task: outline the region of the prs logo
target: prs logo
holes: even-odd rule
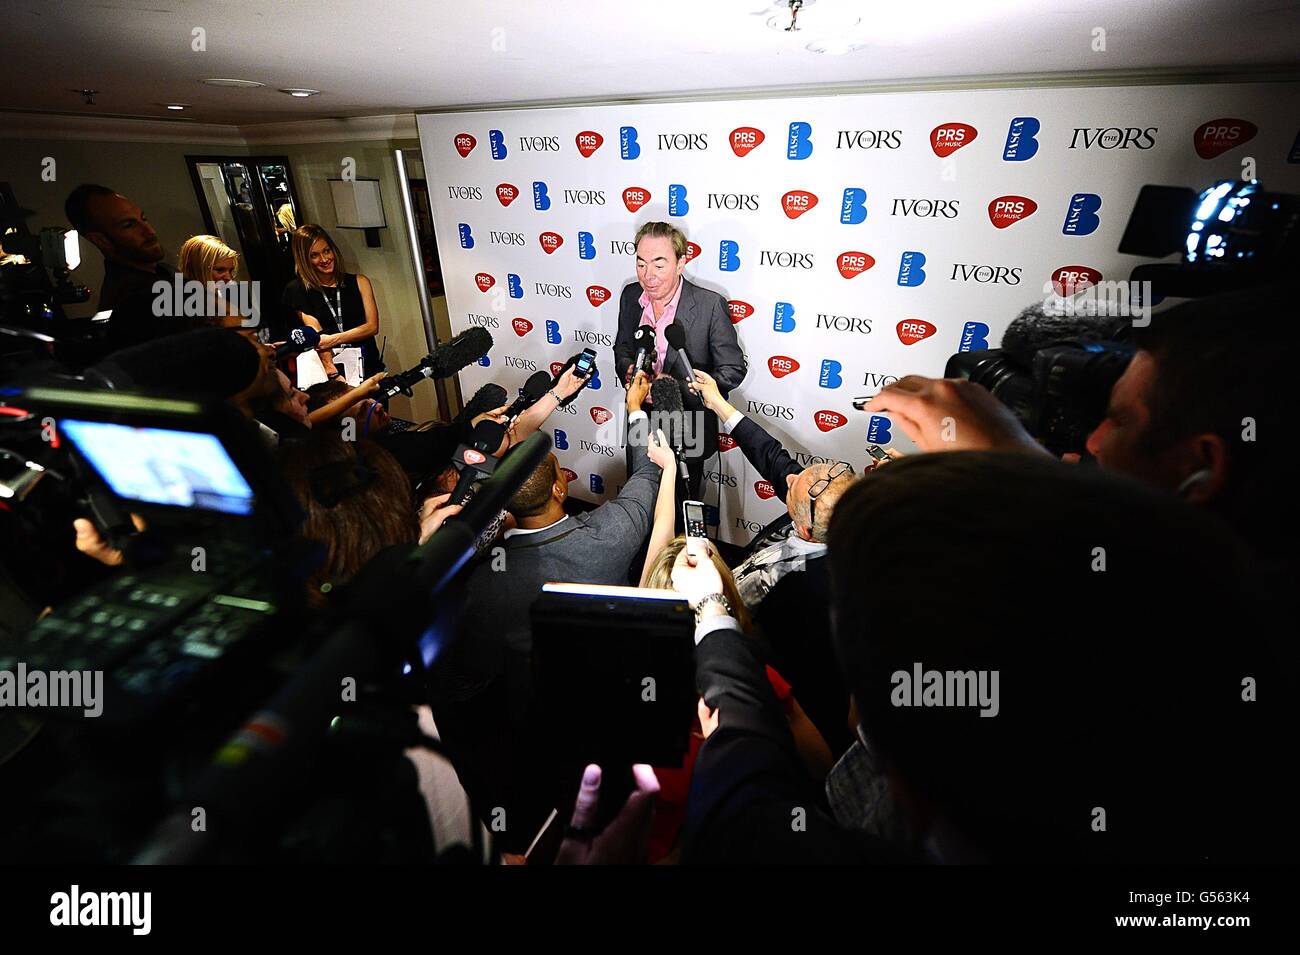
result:
[[[840,254],[837,260],[837,268],[844,279],[852,279],[870,269],[875,263],[874,258],[865,252],[853,251],[847,251]]]
[[[954,122],[941,125],[932,130],[930,138],[932,150],[937,157],[946,158],[975,140],[978,134],[975,128],[967,124]]]
[[[1004,229],[1009,227],[1033,214],[1038,207],[1035,201],[1026,197],[1013,195],[997,197],[989,203],[988,212],[992,224],[995,228]]]
[[[651,193],[643,187],[632,186],[625,189],[623,193],[623,200],[626,208],[632,213],[636,212],[650,201],[651,197]]]
[[[754,313],[754,308],[749,303],[739,300],[729,300],[727,303],[730,314],[731,322],[737,324]]]
[[[579,132],[575,138],[576,147],[583,158],[590,158],[603,144],[604,140],[600,133],[590,130]]]
[[[589,413],[594,423],[599,426],[604,424],[612,419],[613,415],[609,410],[599,406],[589,409]]]
[[[785,214],[789,219],[796,219],[812,209],[817,205],[818,199],[816,195],[804,190],[792,190],[782,195],[782,207]]]
[[[515,333],[518,337],[522,337],[529,333],[534,326],[530,321],[522,317],[517,317],[512,320],[512,327]]]
[[[912,319],[899,322],[896,327],[896,332],[901,343],[909,346],[933,335],[937,330],[936,326],[926,321],[918,319]]]
[[[777,355],[769,357],[768,364],[769,370],[773,377],[780,379],[798,370],[800,366],[798,361],[793,358],[786,356]]]
[[[776,496],[776,491],[774,486],[771,482],[764,480],[759,480],[754,485],[754,489],[757,496],[763,500],[770,500]]]
[[[491,289],[495,284],[495,280],[493,276],[487,273],[481,272],[475,275],[475,281],[480,291],[485,293]]]
[[[685,262],[688,263],[701,254],[702,250],[700,246],[694,242],[688,241],[687,244],[687,249],[685,257]]]
[[[563,240],[562,236],[554,232],[544,232],[539,235],[539,242],[543,251],[548,255],[553,253],[563,244]]]
[[[734,450],[738,445],[734,438],[729,434],[720,432],[718,435],[718,443],[719,449],[723,452]]]
[[[462,158],[467,158],[469,154],[475,147],[477,143],[476,138],[467,133],[461,133],[454,136],[453,143],[455,148]]]
[[[1102,280],[1102,273],[1090,267],[1078,265],[1067,265],[1054,270],[1051,276],[1051,284],[1057,295],[1063,297],[1069,297],[1084,289],[1097,284]]]
[[[845,425],[848,421],[847,417],[836,411],[823,409],[814,413],[814,422],[817,428],[824,433],[834,430]]]
[[[764,141],[765,137],[762,131],[753,127],[740,127],[732,131],[729,138],[731,148],[736,156],[743,158]]]
[[[592,307],[598,307],[602,305],[610,299],[612,294],[609,289],[598,285],[593,285],[586,288],[586,296],[589,302]]]
[[[512,184],[506,183],[500,183],[496,188],[496,196],[503,207],[507,207],[519,196],[519,191],[517,187]]]
[[[1205,123],[1198,127],[1193,136],[1193,145],[1198,156],[1203,159],[1212,159],[1254,138],[1258,131],[1256,125],[1243,119],[1223,118]]]

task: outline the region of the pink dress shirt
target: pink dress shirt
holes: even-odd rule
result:
[[[679,278],[677,287],[672,297],[665,306],[662,314],[656,323],[653,308],[647,293],[643,291],[638,301],[643,311],[640,325],[652,327],[655,331],[656,351],[651,379],[663,372],[668,343],[664,333],[667,326],[675,320],[675,315],[682,289],[683,281]]]

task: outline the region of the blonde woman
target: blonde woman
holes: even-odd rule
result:
[[[363,379],[384,370],[375,341],[379,328],[379,314],[371,283],[365,275],[347,273],[337,244],[320,225],[306,224],[293,231],[291,244],[297,277],[286,285],[282,300],[291,317],[322,332],[318,349],[328,372],[331,367],[330,357],[336,349],[360,349]]]
[[[231,304],[226,294],[228,284],[234,282],[238,266],[239,254],[216,237],[209,235],[198,235],[187,240],[180,249],[177,268],[185,281],[202,283],[207,293],[205,300],[208,309],[205,317],[211,324],[237,329],[242,329],[243,316]]]

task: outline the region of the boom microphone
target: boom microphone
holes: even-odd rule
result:
[[[277,362],[284,359],[316,348],[320,341],[321,336],[319,332],[309,326],[304,325],[293,328],[289,333],[286,340],[275,348],[275,358]]]
[[[1037,303],[1026,308],[1011,322],[1003,336],[1001,347],[1010,355],[1024,363],[1031,362],[1038,350],[1057,344],[1073,341],[1105,341],[1120,338],[1120,331],[1128,326],[1130,318],[1109,314],[1105,303],[1098,301],[1094,314],[1060,314]]]
[[[475,326],[436,348],[413,368],[400,374],[382,379],[378,385],[381,401],[403,392],[409,397],[413,386],[422,380],[447,378],[474,363],[489,352],[493,344],[491,334],[485,329]]]

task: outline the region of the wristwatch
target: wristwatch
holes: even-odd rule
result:
[[[551,395],[556,401],[557,405],[562,404],[564,400],[557,394],[553,388],[550,388],[547,393]]]
[[[721,605],[727,616],[734,616],[733,608],[725,595],[719,591],[700,598],[695,607],[695,613],[697,624],[702,620],[702,612],[707,605],[713,603],[717,603]]]

